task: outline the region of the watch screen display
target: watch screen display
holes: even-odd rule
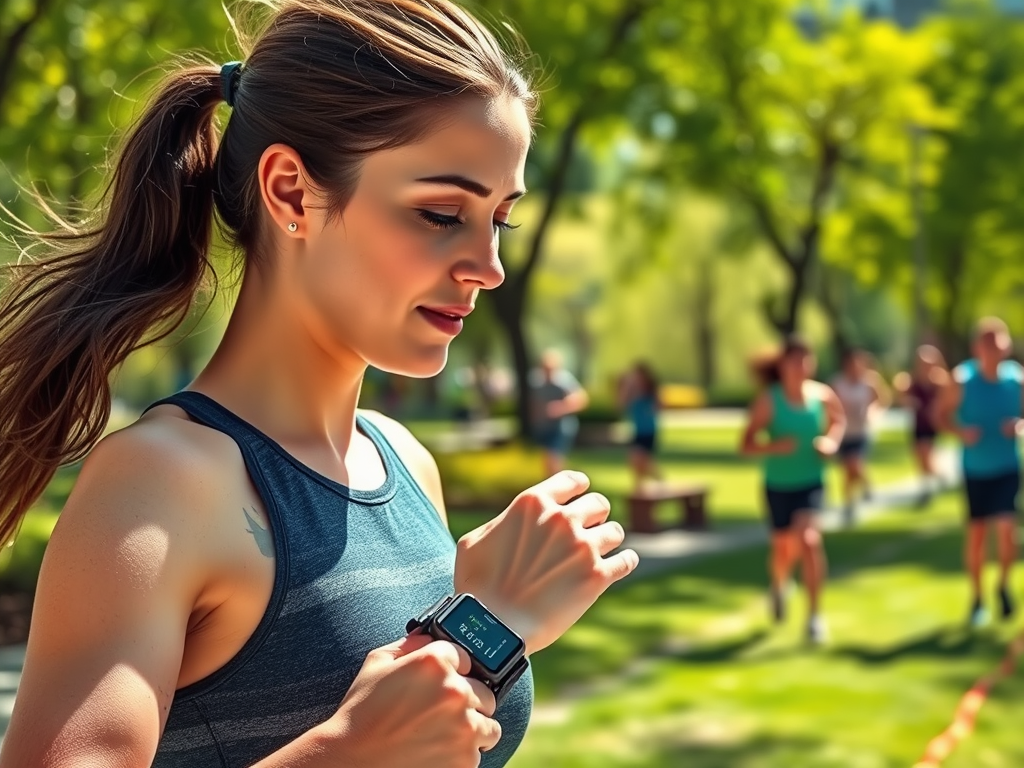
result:
[[[469,597],[463,597],[440,622],[441,627],[468,648],[474,657],[479,661],[491,672],[499,672],[508,659],[521,649],[522,641],[502,624],[477,601]]]

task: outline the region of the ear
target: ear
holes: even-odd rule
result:
[[[303,237],[309,230],[309,216],[315,193],[310,186],[299,154],[290,146],[278,143],[270,146],[262,154],[258,167],[258,174],[261,196],[274,225],[289,237]],[[293,222],[298,226],[294,233],[288,229]]]

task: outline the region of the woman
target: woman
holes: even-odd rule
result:
[[[102,217],[48,239],[49,257],[18,268],[0,314],[1,533],[7,538],[59,464],[89,454],[51,540],[40,577],[23,677],[0,766],[289,766],[504,765],[523,736],[531,705],[531,677],[523,676],[496,713],[494,693],[472,672],[467,648],[404,629],[407,621],[450,592],[471,592],[534,651],[552,643],[612,583],[636,567],[631,550],[605,558],[623,540],[621,526],[606,522],[608,505],[578,473],[565,472],[523,492],[506,511],[455,544],[448,533],[436,464],[403,427],[377,414],[356,412],[360,386],[368,365],[409,376],[436,375],[479,294],[503,281],[497,246],[522,186],[535,98],[524,78],[478,21],[445,0],[286,0],[273,9],[242,64],[188,66],[168,76],[119,153]],[[188,390],[156,405],[130,427],[96,443],[109,408],[109,375],[130,351],[181,321],[208,271],[214,210],[245,264],[239,294],[221,345]],[[224,100],[234,109],[218,142],[214,117]]]
[[[930,503],[938,477],[934,464],[934,445],[938,432],[934,411],[939,394],[949,381],[948,367],[941,352],[931,344],[917,347],[914,367],[912,373],[900,372],[894,379],[894,388],[897,394],[897,401],[902,407],[910,409],[913,414],[913,428],[912,435],[915,457],[921,477],[922,486],[919,504],[923,509]]]
[[[841,373],[832,380],[832,387],[844,410],[846,417],[846,429],[837,453],[842,464],[844,476],[844,503],[843,512],[845,524],[852,525],[855,517],[855,498],[858,488],[866,499],[869,495],[870,486],[866,471],[865,460],[870,440],[869,427],[875,411],[888,407],[890,398],[886,387],[880,376],[870,368],[867,352],[854,348],[843,352]]]
[[[794,565],[799,559],[809,604],[806,633],[809,642],[818,643],[825,641],[825,625],[820,613],[820,594],[826,573],[826,562],[822,539],[815,517],[822,508],[825,459],[836,453],[845,429],[845,416],[837,396],[827,385],[811,380],[816,366],[815,359],[806,343],[796,338],[788,338],[779,355],[758,370],[764,386],[752,404],[748,422],[743,434],[741,452],[746,456],[764,456],[766,497],[771,526],[770,597],[775,622],[783,622],[786,612],[785,591]]]
[[[645,362],[638,362],[623,379],[620,391],[620,403],[628,415],[632,429],[632,438],[630,448],[630,462],[634,475],[636,490],[640,489],[646,480],[661,480],[661,475],[654,458],[657,446],[658,418],[659,403],[658,398],[658,381],[651,367]]]

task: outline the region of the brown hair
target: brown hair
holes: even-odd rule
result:
[[[800,336],[796,334],[790,334],[785,337],[782,344],[776,349],[756,354],[751,360],[750,367],[753,375],[759,386],[766,386],[778,383],[781,379],[780,365],[792,353],[810,354],[812,350],[809,344]]]
[[[478,21],[448,0],[278,0],[251,44],[241,41],[247,57],[237,76],[231,117],[218,144],[214,117],[223,97],[220,67],[205,61],[187,65],[168,75],[118,152],[97,218],[74,224],[57,220],[57,232],[32,236],[43,255],[8,267],[10,283],[0,301],[0,543],[12,539],[21,518],[60,465],[82,458],[99,439],[110,413],[110,375],[131,352],[172,332],[184,320],[205,277],[213,276],[209,255],[215,207],[227,239],[243,251],[250,265],[261,255],[262,204],[255,171],[264,149],[275,142],[287,143],[298,152],[311,179],[326,192],[329,211],[340,214],[354,190],[363,158],[372,152],[413,143],[437,128],[445,108],[465,96],[508,96],[523,101],[532,116],[537,101],[518,65]]]

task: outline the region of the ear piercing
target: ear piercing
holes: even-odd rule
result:
[[[290,223],[289,223],[287,228],[289,232],[293,233],[297,231],[298,227],[297,223],[296,222],[292,222]]]

